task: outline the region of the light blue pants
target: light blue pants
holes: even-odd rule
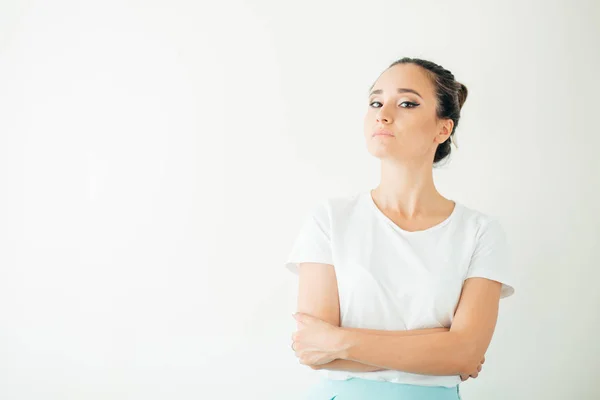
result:
[[[321,381],[315,386],[309,389],[306,400],[400,400],[461,400],[459,385],[450,388],[442,386],[426,386],[405,384],[382,381],[371,380],[353,377],[346,380],[332,380],[323,377]]]

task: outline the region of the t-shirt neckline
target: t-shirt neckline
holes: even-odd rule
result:
[[[436,230],[448,224],[454,217],[459,211],[460,203],[455,200],[450,199],[455,203],[455,205],[452,212],[446,219],[435,225],[423,230],[412,231],[408,231],[403,229],[399,226],[379,209],[374,200],[371,193],[371,189],[369,189],[364,193],[367,202],[369,206],[379,217],[383,219],[388,223],[395,229],[407,235],[412,235],[425,233]]]

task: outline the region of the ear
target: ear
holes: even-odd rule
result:
[[[454,123],[452,119],[447,119],[443,121],[441,128],[438,134],[437,136],[436,134],[435,140],[438,144],[442,144],[443,143],[449,138],[454,126]]]

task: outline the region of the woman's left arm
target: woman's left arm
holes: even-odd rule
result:
[[[449,331],[425,335],[405,336],[367,334],[359,331],[342,330],[306,314],[299,313],[296,317],[302,328],[292,336],[297,342],[297,353],[303,363],[316,365],[336,359],[345,359],[386,369],[431,375],[468,375],[477,369],[491,341],[497,320],[501,287],[501,282],[479,277],[473,277],[465,281],[455,315]]]
[[[340,332],[340,358],[351,360],[383,368],[430,375],[448,375],[469,374],[476,370],[490,344],[497,321],[501,286],[500,282],[478,277],[466,279],[450,331],[416,336],[406,336],[368,335],[358,332]]]

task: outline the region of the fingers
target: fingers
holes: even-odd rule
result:
[[[482,369],[482,365],[480,364],[477,368],[477,372],[474,373],[469,375],[469,377],[473,378],[477,378]],[[462,376],[461,377],[462,379]]]
[[[463,382],[470,378],[477,378],[482,369],[483,360],[482,363],[477,367],[477,371],[469,375],[467,375],[461,374],[460,377],[462,382]]]

